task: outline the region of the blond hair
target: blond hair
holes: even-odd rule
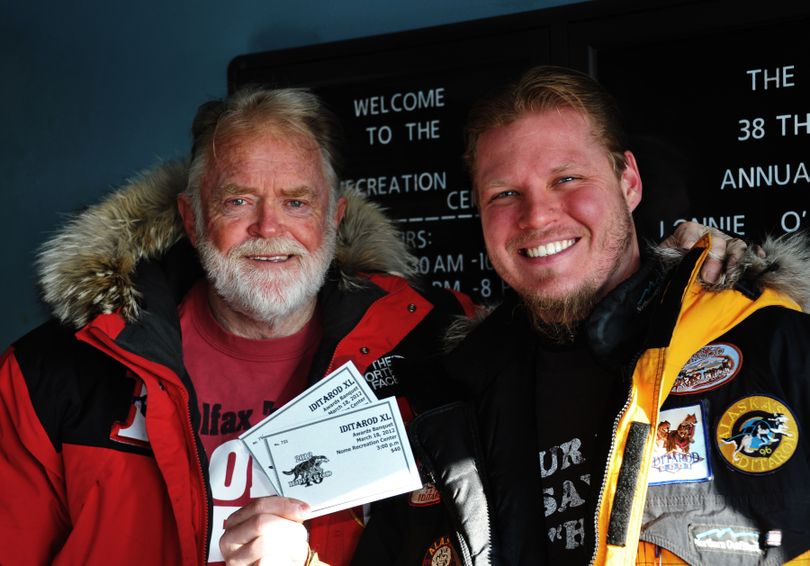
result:
[[[567,68],[551,66],[538,66],[527,71],[519,80],[473,106],[468,117],[465,134],[466,147],[464,159],[470,172],[474,177],[477,146],[480,136],[491,129],[508,125],[526,115],[561,108],[568,108],[581,113],[587,118],[598,141],[605,147],[614,170],[619,177],[626,166],[624,152],[627,148],[626,135],[616,101],[600,84],[586,74]]]

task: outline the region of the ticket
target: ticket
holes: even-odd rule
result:
[[[274,431],[264,437],[271,466],[265,470],[282,495],[299,499],[310,503],[313,517],[422,488],[420,478],[395,398],[391,397],[369,405],[341,412],[325,418]]]
[[[260,467],[267,472],[272,466],[262,437],[270,432],[301,423],[318,419],[362,406],[377,402],[376,397],[352,362],[347,362],[242,434],[238,438],[243,441]],[[269,474],[272,483],[274,477]]]

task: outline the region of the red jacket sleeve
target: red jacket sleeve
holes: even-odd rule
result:
[[[0,358],[0,487],[0,564],[28,565],[49,564],[62,545],[69,530],[69,519],[66,511],[62,461],[39,420],[32,405],[24,378],[11,348]]]

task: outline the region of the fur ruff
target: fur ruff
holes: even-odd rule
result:
[[[724,274],[717,283],[712,284],[702,283],[710,291],[719,291],[733,287],[743,278],[754,283],[761,288],[770,288],[792,298],[806,313],[810,308],[810,237],[799,232],[778,237],[767,236],[761,246],[767,257],[761,258],[756,252],[756,246],[749,243],[741,259]],[[687,250],[651,246],[651,253],[666,265],[672,265],[680,261]]]
[[[128,322],[139,317],[139,293],[131,278],[139,262],[160,257],[185,235],[176,204],[176,196],[185,189],[188,176],[188,162],[170,162],[137,176],[99,203],[79,213],[40,248],[36,262],[43,299],[62,322],[79,328],[99,314],[119,311]],[[384,214],[382,208],[355,191],[346,191],[347,209],[339,230],[335,262],[341,274],[341,286],[348,289],[361,284],[360,273],[381,272],[413,278],[415,261],[394,225]]]

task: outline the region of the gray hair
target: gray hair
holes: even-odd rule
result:
[[[191,198],[196,218],[201,219],[202,206],[200,196],[200,185],[210,164],[211,156],[215,158],[217,145],[239,135],[260,133],[269,129],[313,142],[320,152],[323,173],[329,187],[329,211],[334,211],[338,197],[337,192],[338,186],[336,138],[338,127],[338,120],[322,103],[316,95],[306,89],[294,88],[269,89],[256,87],[247,87],[236,92],[223,99],[206,102],[199,107],[192,126],[193,143],[188,181],[185,193]]]

